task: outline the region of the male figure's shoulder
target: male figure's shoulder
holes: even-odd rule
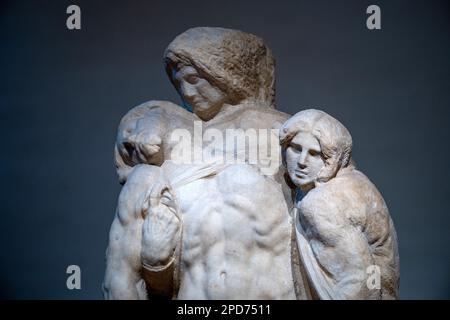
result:
[[[291,115],[275,109],[271,107],[263,106],[250,106],[244,110],[241,116],[241,122],[243,125],[243,127],[249,127],[262,128],[278,129]]]
[[[127,180],[122,189],[119,195],[118,204],[118,209],[119,219],[124,222],[131,219],[135,219],[139,215],[144,202],[150,189],[153,184],[161,179],[162,174],[162,170],[160,167],[146,164],[138,164],[132,168]]]

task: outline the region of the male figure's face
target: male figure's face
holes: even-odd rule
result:
[[[212,85],[205,79],[200,76],[196,70],[196,69],[190,66],[186,66],[175,72],[173,77],[176,85],[185,103],[192,107],[195,114],[203,120],[209,120],[215,116],[220,110],[226,100],[226,94],[216,87]]]
[[[311,133],[305,132],[298,132],[291,141],[286,150],[286,164],[288,173],[293,183],[303,190],[308,190],[314,187],[314,184],[321,169],[325,167],[325,162],[322,156],[321,149],[319,142]]]

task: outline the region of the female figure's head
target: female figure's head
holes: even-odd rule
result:
[[[246,102],[252,102],[269,106],[273,106],[275,93],[275,80],[274,76],[275,62],[270,51],[265,45],[262,40],[254,35],[235,30],[221,28],[197,27],[188,30],[176,37],[167,48],[164,55],[164,60],[166,71],[171,81],[181,96],[185,105],[196,113],[202,120],[209,120],[216,115],[224,104],[230,104],[234,105]]]
[[[280,143],[282,147],[283,160],[290,178],[292,182],[303,190],[307,191],[313,188],[318,184],[326,182],[334,177],[340,169],[348,166],[351,158],[352,140],[351,136],[347,129],[336,119],[322,111],[312,109],[299,112],[286,121],[280,129]]]

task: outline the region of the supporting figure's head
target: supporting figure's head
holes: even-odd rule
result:
[[[280,129],[280,143],[282,147],[283,160],[292,183],[299,187],[305,192],[313,188],[318,184],[326,182],[334,177],[340,169],[348,166],[351,159],[352,139],[350,134],[346,128],[336,119],[322,111],[312,109],[299,112],[286,121]]]
[[[275,94],[275,62],[271,53],[262,40],[254,35],[231,29],[204,27],[196,27],[188,30],[178,36],[170,43],[165,52],[164,59],[166,71],[171,81],[181,96],[186,106],[192,109],[202,120],[208,120],[214,117],[220,110],[224,104],[236,105],[245,102],[253,102],[273,107]]]

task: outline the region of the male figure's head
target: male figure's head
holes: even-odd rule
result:
[[[352,140],[351,136],[347,129],[336,119],[322,111],[312,109],[299,112],[286,121],[280,129],[280,142],[282,149],[283,161],[287,169],[289,177],[294,184],[304,191],[308,191],[313,188],[318,184],[326,182],[334,177],[340,169],[348,166],[351,158]]]
[[[176,37],[167,48],[164,55],[164,61],[167,74],[182,98],[184,104],[202,119],[207,121],[214,117],[221,109],[224,104],[236,105],[246,102],[252,102],[273,107],[275,92],[274,66],[275,62],[271,53],[262,40],[254,35],[235,30],[221,28],[197,27],[188,30]]]

